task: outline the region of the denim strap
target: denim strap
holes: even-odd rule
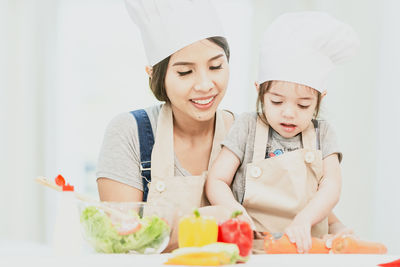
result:
[[[319,150],[320,150],[320,134],[319,125],[319,121],[315,119],[312,119],[313,124],[316,132],[316,149]]]
[[[135,117],[137,124],[139,140],[140,148],[140,165],[141,175],[143,183],[143,201],[146,203],[149,189],[148,186],[151,180],[151,156],[154,143],[154,137],[150,121],[148,116],[145,110],[141,109],[129,112]]]

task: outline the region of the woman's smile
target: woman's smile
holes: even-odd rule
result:
[[[209,96],[205,97],[197,98],[190,99],[190,100],[195,107],[201,109],[206,109],[210,108],[213,104],[216,97],[216,95],[212,95],[214,96]]]

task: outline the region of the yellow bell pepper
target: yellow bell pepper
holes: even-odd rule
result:
[[[218,225],[215,219],[211,217],[202,217],[197,209],[194,211],[194,215],[184,217],[180,220],[178,228],[178,243],[180,248],[185,247],[202,246],[216,242],[218,237]]]
[[[230,259],[226,253],[222,252],[195,252],[189,254],[179,255],[169,259],[163,264],[170,265],[180,265],[201,266],[214,266],[225,265],[230,263]]]
[[[239,253],[240,253],[238,246],[235,244],[218,242],[200,247],[189,247],[179,248],[171,252],[171,257],[163,264],[170,265],[183,265],[212,266],[217,266],[222,265],[233,264],[241,262],[246,262],[249,257],[241,257]]]

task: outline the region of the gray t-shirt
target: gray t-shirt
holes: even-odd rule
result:
[[[140,169],[140,150],[136,119],[131,113],[127,112],[118,115],[110,122],[106,130],[98,161],[96,175],[97,178],[105,177],[131,186],[143,191],[143,184]],[[161,105],[157,105],[146,108],[145,110],[148,115],[154,135],[155,135],[157,127],[157,123]],[[191,174],[181,166],[175,154],[175,176],[191,176]]]
[[[222,145],[226,147],[234,153],[239,159],[241,163],[236,173],[231,186],[234,196],[239,203],[242,204],[245,190],[245,181],[246,165],[252,162],[253,155],[257,116],[255,112],[241,114],[235,121]],[[302,148],[301,134],[291,138],[284,138],[271,128],[270,140],[268,140],[266,158]],[[340,162],[342,158],[342,154],[338,146],[335,133],[330,124],[323,120],[318,120],[319,136],[319,145],[323,158],[325,158],[333,153],[337,153]]]

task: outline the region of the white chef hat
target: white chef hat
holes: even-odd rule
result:
[[[357,35],[351,27],[341,22],[325,13],[319,12],[297,12],[293,13],[287,13],[280,16],[271,24],[264,34],[264,38],[262,43],[259,72],[259,83],[273,80],[277,80],[293,82],[309,86],[321,92],[326,88],[326,82],[328,73],[333,69],[334,65],[341,62],[354,55],[359,45],[359,40]]]
[[[221,24],[219,20],[216,12],[209,0],[125,0],[129,15],[135,23],[140,29],[142,38],[149,64],[153,66],[182,48],[195,42],[206,38],[218,36],[224,36]]]

